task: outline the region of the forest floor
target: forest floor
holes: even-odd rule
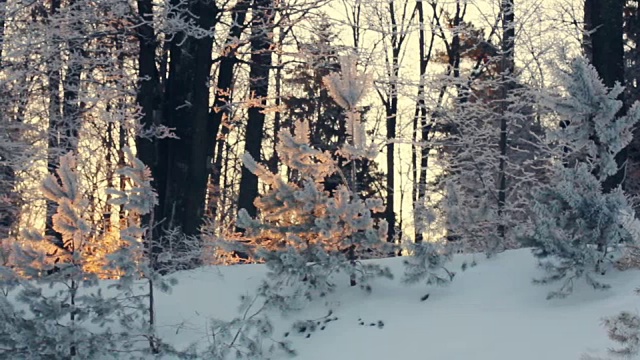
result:
[[[390,266],[396,276],[396,280],[376,280],[369,295],[357,287],[348,287],[346,279],[336,292],[313,304],[303,311],[283,318],[274,314],[276,329],[275,338],[282,337],[295,319],[320,319],[331,310],[338,319],[327,324],[325,329],[309,333],[292,334],[288,337],[301,360],[411,359],[462,360],[579,360],[583,354],[603,354],[613,345],[601,324],[603,317],[615,315],[622,310],[638,311],[640,299],[633,291],[640,285],[640,277],[638,271],[610,272],[603,280],[613,286],[609,290],[595,291],[582,281],[576,283],[574,294],[564,299],[545,300],[547,293],[558,285],[533,285],[531,279],[542,274],[528,248],[504,253],[488,260],[484,256],[458,255],[449,266],[458,273],[452,284],[445,287],[405,286],[399,280],[403,270],[401,258],[383,259],[381,263]],[[262,265],[209,267],[177,274],[179,282],[170,295],[164,294],[158,297],[158,321],[160,334],[178,347],[197,341],[211,341],[206,327],[211,317],[228,320],[237,315],[238,296],[252,294],[266,271]],[[461,264],[474,262],[478,264],[461,272]]]

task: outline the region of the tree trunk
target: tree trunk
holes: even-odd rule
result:
[[[277,149],[278,141],[278,134],[281,128],[282,118],[280,107],[282,103],[282,70],[283,66],[282,57],[282,53],[278,51],[276,61],[277,67],[275,73],[275,106],[276,110],[274,114],[273,125],[273,135],[272,154],[269,163],[269,168],[272,173],[277,173],[279,166],[279,157]],[[286,34],[283,27],[280,27],[278,42],[278,44],[283,44],[284,40]]]
[[[6,16],[7,4],[7,0],[0,0],[0,69],[3,68],[3,52],[4,48],[5,28]]]
[[[504,209],[506,205],[507,180],[506,167],[508,143],[508,117],[507,113],[509,92],[513,86],[513,78],[515,66],[514,56],[515,46],[514,4],[513,0],[502,0],[502,28],[503,32],[502,47],[502,54],[500,67],[501,73],[500,85],[501,93],[501,103],[499,148],[500,154],[499,160],[498,187],[498,235],[504,244],[505,238]]]
[[[209,214],[213,220],[216,218],[220,199],[220,184],[222,169],[224,146],[227,141],[227,137],[230,128],[228,123],[231,112],[229,107],[231,98],[234,74],[234,68],[238,60],[236,56],[236,50],[239,45],[239,39],[245,27],[245,21],[247,12],[250,5],[250,0],[240,0],[232,10],[232,24],[229,30],[226,44],[222,52],[223,55],[220,62],[214,102],[214,108],[211,114],[213,130],[212,134],[217,140],[217,149],[212,155],[214,162],[211,173],[211,186],[212,192],[208,200],[209,204]],[[218,139],[218,131],[222,132]]]
[[[167,79],[164,107],[164,114],[167,127],[173,128],[178,139],[166,139],[160,141],[159,156],[166,171],[165,187],[159,190],[165,196],[161,199],[159,220],[163,222],[162,228],[167,230],[178,229],[186,236],[198,235],[203,219],[211,149],[214,144],[212,120],[209,111],[209,82],[212,60],[213,34],[197,38],[184,33],[178,33],[173,36],[169,49],[169,73]],[[201,29],[211,32],[218,20],[218,9],[213,0],[191,2],[183,9],[187,17]],[[187,254],[198,249],[190,249],[185,242],[180,241],[176,244],[169,243],[169,239],[163,238],[162,244],[164,250],[192,258]],[[179,8],[183,6],[176,3]]]
[[[606,86],[613,87],[616,83],[625,84],[624,42],[623,31],[623,15],[625,0],[585,0],[585,28],[590,33],[589,37],[585,42],[585,51]],[[617,154],[616,159],[619,169],[617,173],[607,178],[603,184],[603,191],[608,192],[623,184],[627,157],[627,148]],[[627,112],[624,105],[617,116],[622,116]],[[618,98],[624,102],[624,93]]]
[[[48,109],[49,113],[47,168],[49,173],[55,173],[58,166],[59,158],[64,152],[65,142],[69,139],[65,139],[64,120],[62,113],[62,106],[60,94],[60,88],[62,81],[61,64],[54,62],[47,62],[47,72],[49,103]],[[61,250],[64,250],[64,243],[61,235],[53,230],[53,222],[52,217],[55,212],[56,204],[48,199],[46,207],[45,234],[53,245],[57,247]],[[52,35],[50,47],[53,52],[51,59],[60,59],[60,40],[57,36]],[[58,14],[61,5],[60,0],[51,0],[48,17],[45,21],[49,21]],[[55,250],[50,256],[55,256],[59,250]]]
[[[155,126],[163,123],[161,108],[162,100],[160,77],[156,64],[157,41],[153,24],[153,0],[137,0],[138,14],[141,20],[137,28],[137,36],[139,44],[138,60],[138,87],[136,99],[142,111],[140,122],[144,129],[151,129]],[[166,180],[166,172],[158,157],[159,140],[146,139],[137,137],[136,142],[137,153],[140,160],[150,168],[153,176],[153,186],[157,191],[159,203],[164,203],[164,191]],[[142,217],[142,224],[149,229],[145,241],[145,247],[150,256],[151,266],[156,267],[155,255],[161,251],[160,244],[153,240],[162,234],[153,222],[160,217],[160,207],[156,206],[154,211]]]
[[[413,135],[414,139],[412,164],[414,168],[414,193],[412,198],[414,202],[414,212],[423,211],[426,205],[428,159],[430,148],[428,143],[431,131],[431,126],[428,122],[427,115],[427,109],[425,101],[425,78],[428,65],[430,61],[435,38],[432,34],[428,49],[426,47],[426,34],[428,30],[425,23],[424,10],[422,0],[416,1],[416,10],[418,14],[418,21],[420,26],[419,35],[419,57],[420,55],[419,67],[420,79],[418,91],[418,99],[415,110],[413,123],[414,131]],[[420,164],[418,173],[417,154],[415,149],[416,145],[418,128],[420,129],[422,143],[420,147]],[[423,241],[423,233],[420,229],[420,224],[414,223],[415,231],[415,242],[419,243]],[[418,219],[415,215],[413,219]]]
[[[144,127],[152,128],[156,125],[164,125],[173,129],[178,139],[156,139],[153,143],[146,139],[137,139],[140,157],[152,170],[159,203],[153,214],[145,219],[148,226],[153,226],[153,241],[152,252],[156,254],[165,251],[191,259],[192,264],[180,264],[180,268],[198,265],[192,249],[183,239],[169,239],[163,231],[177,229],[188,237],[198,234],[204,213],[206,192],[211,150],[214,144],[213,123],[209,109],[209,82],[212,60],[213,34],[197,38],[182,32],[174,33],[168,46],[169,70],[164,88],[156,62],[157,41],[153,26],[153,3],[149,0],[138,0],[138,12],[142,21],[139,25],[137,34],[140,45],[138,59],[140,83],[137,98],[143,113],[141,121]],[[221,13],[213,1],[205,0],[186,4],[173,1],[172,5],[186,16],[190,22],[205,31],[213,31]],[[165,266],[174,267],[178,264],[157,264],[156,269]],[[155,219],[156,224],[151,224],[150,219]]]
[[[640,100],[640,1],[636,0],[628,0],[626,6],[624,14],[625,48],[625,81],[626,85],[625,90],[625,98],[627,108],[632,105],[635,101]],[[628,166],[626,170],[627,174],[625,177],[625,190],[633,196],[640,196],[640,129],[636,128],[634,131],[634,137],[632,142],[628,148]],[[640,211],[636,206],[637,212]]]
[[[252,156],[256,161],[261,162],[260,152],[264,131],[265,115],[263,111],[267,104],[266,98],[268,94],[269,76],[272,60],[272,46],[271,32],[274,18],[273,0],[254,0],[252,8],[253,13],[251,39],[250,91],[252,104],[248,111],[248,120],[245,134],[245,152]],[[258,214],[253,201],[258,197],[258,178],[243,166],[241,176],[238,203],[238,209],[245,209],[252,218]]]
[[[69,50],[69,62],[63,84],[63,103],[62,110],[64,133],[66,140],[63,147],[65,153],[77,149],[79,132],[81,125],[80,119],[81,115],[82,107],[79,101],[80,83],[81,76],[84,66],[83,62],[86,55],[83,46],[83,33],[82,24],[75,20],[71,25],[74,35],[71,39],[67,41],[67,46]],[[72,11],[78,11],[75,9],[75,1],[71,1],[68,5]]]
[[[395,242],[396,218],[396,214],[394,210],[395,200],[395,144],[398,108],[398,95],[397,82],[399,71],[399,56],[402,43],[399,37],[394,2],[388,2],[391,25],[391,50],[392,54],[391,63],[391,67],[389,75],[389,92],[387,101],[385,103],[386,127],[386,135],[387,139],[386,152],[387,169],[386,180],[387,184],[386,205],[385,218],[388,223],[387,242]]]
[[[11,154],[0,152],[0,241],[9,237],[16,224],[18,217],[18,209],[19,205],[15,188],[17,181],[16,173],[10,163]],[[0,0],[0,69],[3,69],[3,58],[2,57],[4,45],[5,24],[6,10],[6,0]],[[0,113],[0,123],[4,123],[10,121],[4,113]]]

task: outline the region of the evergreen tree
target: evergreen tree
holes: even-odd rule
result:
[[[312,38],[306,42],[299,45],[302,62],[291,69],[289,76],[285,81],[294,90],[282,101],[286,105],[285,116],[290,122],[304,120],[309,121],[310,133],[310,144],[320,150],[331,153],[339,168],[343,173],[350,174],[352,165],[356,167],[356,180],[358,194],[364,198],[380,196],[379,191],[384,175],[379,171],[375,162],[366,158],[362,158],[351,161],[340,155],[338,150],[348,143],[347,118],[342,107],[336,103],[323,83],[323,79],[330,74],[341,70],[339,52],[346,50],[334,45],[336,35],[331,28],[331,24],[327,18],[323,16],[322,22],[314,27]],[[343,180],[335,174],[325,180],[325,190],[332,191],[336,189]],[[359,110],[362,122],[366,124],[366,113],[368,108]],[[354,189],[354,184],[349,184],[350,188]]]
[[[532,231],[523,238],[526,244],[534,247],[534,255],[540,259],[542,268],[548,273],[536,283],[562,282],[558,290],[550,293],[549,297],[564,297],[571,293],[575,280],[583,277],[593,288],[600,289],[609,287],[597,279],[598,274],[604,274],[623,245],[638,241],[629,229],[627,218],[634,212],[629,205],[627,197],[620,187],[605,192],[604,181],[618,171],[616,156],[632,139],[631,129],[640,118],[640,106],[636,103],[623,118],[616,115],[623,105],[618,97],[624,89],[618,84],[609,90],[600,80],[596,71],[585,59],[579,58],[571,62],[570,72],[559,74],[567,95],[551,97],[550,106],[561,119],[562,127],[549,132],[548,140],[555,147],[557,160],[550,166],[550,182],[539,187],[535,194],[532,218]]]
[[[448,270],[444,265],[451,260],[453,254],[450,247],[443,246],[443,244],[432,242],[421,242],[411,245],[409,248],[411,255],[403,262],[405,269],[403,281],[408,284],[413,284],[421,281],[425,281],[427,285],[445,285],[453,280],[455,273]]]
[[[32,241],[17,247],[14,253],[14,266],[0,268],[0,284],[4,290],[12,290],[20,307],[14,307],[5,294],[0,300],[0,354],[3,358],[48,359],[80,358],[85,359],[111,359],[136,358],[145,353],[157,352],[161,347],[154,334],[153,321],[148,315],[154,312],[149,303],[148,282],[141,281],[141,277],[153,280],[155,285],[167,291],[170,284],[157,278],[151,269],[139,242],[144,230],[137,225],[139,217],[151,211],[156,202],[156,195],[150,185],[149,170],[126,149],[127,165],[118,172],[129,179],[130,187],[126,190],[112,189],[113,204],[123,205],[129,216],[125,226],[121,231],[123,246],[108,257],[101,274],[87,271],[92,233],[84,214],[87,201],[82,197],[74,157],[69,154],[61,158],[55,175],[48,175],[43,184],[43,191],[49,200],[57,204],[56,212],[52,219],[54,230],[60,233],[64,250],[54,264],[46,256],[46,249],[54,239],[42,237],[38,232],[28,231],[24,236]],[[101,276],[117,277],[108,290],[103,291],[99,280]],[[55,264],[57,271],[50,271]]]
[[[335,273],[342,272],[357,280],[362,287],[368,289],[368,280],[374,276],[390,276],[389,270],[374,264],[357,262],[356,254],[381,249],[386,235],[386,222],[375,223],[372,214],[384,210],[381,200],[377,199],[362,200],[353,194],[346,185],[346,176],[340,173],[343,181],[332,194],[324,189],[323,180],[339,171],[330,153],[318,150],[309,145],[309,128],[306,122],[299,122],[296,126],[294,135],[283,129],[279,134],[278,152],[284,165],[297,172],[301,180],[297,182],[286,182],[279,174],[274,174],[247,155],[243,158],[245,166],[270,187],[269,191],[254,202],[261,214],[259,218],[251,218],[244,209],[239,212],[238,226],[243,228],[248,242],[239,250],[266,264],[269,270],[268,279],[261,291],[271,305],[282,309],[299,308],[305,302],[334,291],[335,284],[332,278]],[[230,242],[232,247],[238,242]]]

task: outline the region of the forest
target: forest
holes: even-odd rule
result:
[[[277,340],[269,315],[297,313],[336,291],[341,280],[370,294],[376,279],[399,277],[405,283],[435,287],[456,281],[452,258],[469,255],[492,259],[515,249],[529,248],[543,273],[532,282],[551,286],[549,300],[569,298],[581,282],[597,290],[608,290],[607,273],[640,268],[640,79],[640,1],[631,0],[0,0],[0,359],[276,359],[297,354],[289,340]],[[237,300],[240,311],[233,320],[211,319],[211,341],[180,349],[158,333],[156,300],[176,287],[176,274],[212,266],[241,267],[263,263],[267,275],[253,291]],[[640,315],[625,312],[603,321],[611,339],[624,345],[610,355],[637,355],[640,350]],[[305,331],[335,321],[331,314],[319,321],[295,321],[292,328]],[[401,258],[401,274],[385,265],[388,258]]]

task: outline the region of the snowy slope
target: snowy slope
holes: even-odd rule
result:
[[[391,266],[397,280],[379,280],[374,285],[373,292],[367,295],[358,288],[342,287],[323,302],[315,304],[305,311],[277,321],[280,327],[278,334],[282,334],[293,320],[321,318],[330,308],[339,319],[328,324],[326,330],[314,332],[309,338],[298,335],[290,336],[299,359],[309,360],[400,359],[473,360],[561,360],[578,359],[586,352],[602,352],[612,345],[601,325],[601,318],[626,310],[637,311],[640,300],[633,290],[640,285],[638,271],[608,273],[605,279],[613,288],[606,291],[594,291],[581,282],[576,287],[574,295],[566,299],[546,300],[546,295],[552,287],[532,285],[530,280],[541,273],[528,249],[505,252],[493,259],[476,256],[478,265],[461,272],[460,265],[471,260],[471,256],[458,256],[450,268],[458,271],[454,282],[448,287],[427,289],[425,285],[405,286],[398,279],[402,273],[401,258],[381,260],[384,264]],[[171,295],[161,295],[158,301],[159,330],[163,337],[179,347],[198,340],[207,341],[206,323],[208,318],[230,319],[235,315],[239,294],[251,294],[266,270],[260,265],[212,267],[177,274],[179,282]],[[430,297],[423,302],[419,299],[428,293]],[[382,321],[384,326],[379,329],[377,321]]]

